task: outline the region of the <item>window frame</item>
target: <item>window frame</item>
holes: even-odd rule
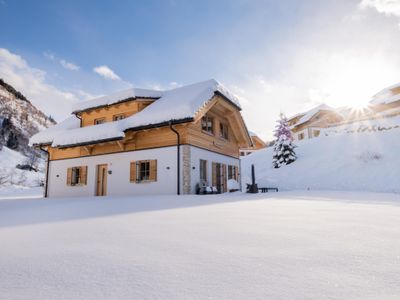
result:
[[[71,186],[73,186],[80,185],[82,180],[81,176],[81,174],[82,176],[81,167],[72,167],[71,174]]]
[[[229,128],[227,124],[223,122],[220,122],[219,125],[219,135],[221,139],[226,140],[228,141],[229,139]]]
[[[117,114],[113,115],[113,121],[118,121],[126,118],[126,115],[123,113],[119,113],[121,114]]]
[[[136,183],[157,182],[157,177],[158,173],[157,166],[157,159],[148,159],[146,160],[131,161],[130,164],[130,182],[132,183]],[[144,172],[143,170],[144,167]],[[144,175],[142,174],[145,173]]]
[[[87,177],[88,167],[86,166],[75,166],[73,167],[68,167],[67,170],[67,186],[82,186],[87,185]]]
[[[150,161],[148,160],[141,160],[143,161],[138,161],[136,165],[137,169],[136,168],[137,177],[137,181],[140,182],[145,182],[150,180]],[[145,175],[142,174],[145,173]]]
[[[215,118],[206,114],[201,118],[201,128],[202,132],[210,135],[214,135],[215,127],[214,129],[215,122]],[[211,126],[209,126],[209,122],[211,122]],[[204,123],[205,123],[205,130],[204,127]]]
[[[239,181],[239,176],[238,171],[239,173],[238,166],[234,165],[228,165],[227,180],[232,179],[236,181]]]
[[[94,125],[98,125],[106,123],[106,118],[104,117],[100,118],[98,118],[94,119]],[[99,123],[98,122],[98,121],[103,121]]]
[[[207,160],[201,159],[200,160],[199,165],[200,181],[208,182],[207,166],[208,162]]]

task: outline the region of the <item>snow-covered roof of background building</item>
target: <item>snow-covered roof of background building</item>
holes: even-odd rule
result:
[[[297,115],[294,117],[300,116],[302,117],[299,120],[294,126],[298,126],[299,125],[309,121],[314,115],[321,111],[333,111],[335,110],[331,107],[325,104],[320,104],[322,105],[319,105],[306,112]],[[295,117],[290,118],[292,119]]]
[[[400,93],[394,93],[393,90],[397,88],[400,88],[400,83],[397,83],[382,90],[373,96],[371,102],[370,100],[370,104],[376,104],[374,105],[381,104],[388,104],[400,100]]]
[[[219,83],[215,79],[210,80],[165,91],[155,91],[161,97],[141,111],[125,119],[113,122],[109,122],[94,126],[89,126],[80,128],[79,120],[74,116],[66,120],[55,126],[41,132],[33,136],[30,141],[31,144],[50,144],[54,147],[67,147],[67,146],[88,144],[96,142],[114,139],[122,139],[125,135],[125,131],[129,129],[135,129],[165,125],[169,122],[178,123],[192,120],[196,115],[213,97],[216,93],[221,95],[240,110],[240,105],[238,99]],[[89,101],[84,105],[79,106],[80,109],[87,109],[95,103],[96,107],[101,103],[116,103],[123,100],[121,95],[133,95],[131,89],[130,92],[126,91]],[[72,121],[74,119],[79,121]]]

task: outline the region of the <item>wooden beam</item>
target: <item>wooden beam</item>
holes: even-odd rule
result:
[[[91,155],[93,151],[94,146],[88,145],[87,146],[83,146],[84,150],[85,149],[89,155]]]
[[[120,149],[123,151],[125,150],[125,143],[124,143],[121,141],[117,141],[117,143]]]

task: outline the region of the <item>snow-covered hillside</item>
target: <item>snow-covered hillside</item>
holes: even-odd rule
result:
[[[0,299],[166,299],[397,299],[400,294],[400,256],[400,196],[392,194],[325,192],[296,192],[250,195],[241,193],[204,196],[158,196],[37,199],[0,199]]]
[[[394,118],[359,122],[325,130],[319,138],[297,142],[296,153],[298,157],[296,162],[277,169],[272,168],[273,147],[261,150],[242,159],[243,186],[251,181],[250,176],[251,164],[255,165],[257,183],[261,186],[275,186],[283,190],[327,189],[332,190],[356,190],[386,192],[400,192],[400,125],[400,118]]]
[[[36,186],[42,181],[44,176],[43,172],[44,156],[40,151],[35,150],[28,145],[29,139],[35,133],[46,128],[55,123],[52,119],[39,110],[22,94],[14,89],[11,85],[7,84],[4,80],[0,79],[0,190],[14,190],[19,187],[24,188]],[[28,163],[40,172],[26,171],[16,168],[18,164],[23,165]]]
[[[0,151],[0,195],[2,190],[6,190],[11,192],[16,189],[22,188],[35,187],[39,186],[43,184],[44,178],[44,161],[42,160],[37,164],[39,169],[35,172],[36,171],[22,170],[15,167],[19,164],[21,165],[26,164],[28,158],[22,154],[16,151],[10,149],[4,146]]]

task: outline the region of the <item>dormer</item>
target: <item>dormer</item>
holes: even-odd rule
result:
[[[142,110],[161,97],[161,93],[157,91],[141,89],[130,89],[121,92],[87,101],[76,104],[73,108],[73,112],[78,118],[82,120],[81,127],[103,124],[109,122],[118,121],[131,116]]]

